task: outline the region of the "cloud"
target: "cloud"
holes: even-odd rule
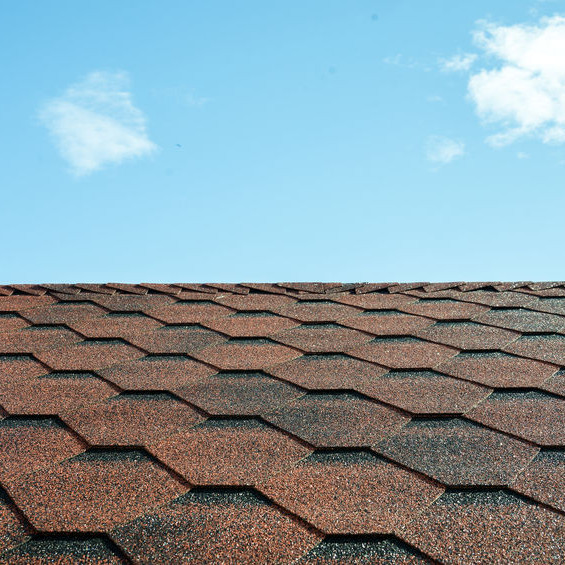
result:
[[[433,135],[427,138],[426,145],[426,158],[431,162],[437,165],[445,165],[464,155],[465,151],[465,145],[463,142],[442,136]]]
[[[477,58],[476,54],[468,53],[470,54],[459,55],[455,55],[449,58],[445,59],[439,59],[439,64],[442,71],[447,72],[455,72],[468,71],[476,60]]]
[[[477,113],[484,122],[498,127],[501,130],[487,138],[487,142],[494,146],[503,146],[525,137],[536,137],[544,143],[565,143],[565,17],[555,16],[541,19],[537,25],[520,24],[504,26],[483,21],[473,35],[475,44],[498,65],[494,68],[483,69],[469,77],[468,94],[475,105]]]
[[[82,176],[93,172],[108,164],[117,164],[127,159],[149,155],[158,148],[147,136],[145,117],[142,112],[133,105],[127,73],[92,72],[81,82],[71,85],[60,97],[47,101],[40,111],[40,119],[50,132],[62,156],[69,164],[73,173]]]

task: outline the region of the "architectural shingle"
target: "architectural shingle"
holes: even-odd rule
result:
[[[564,563],[565,551],[565,283],[467,283],[397,284],[284,283],[280,284],[144,284],[8,285],[0,287],[0,564],[37,563],[263,563],[267,564]]]

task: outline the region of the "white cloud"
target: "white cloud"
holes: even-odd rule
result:
[[[455,72],[468,71],[476,60],[478,55],[474,54],[465,54],[463,55],[455,55],[449,58],[445,59],[439,59],[439,64],[441,69],[445,72]]]
[[[140,157],[150,154],[156,149],[156,145],[148,138],[145,118],[142,112],[133,105],[127,73],[92,72],[81,82],[71,85],[62,96],[48,101],[40,110],[40,119],[52,135],[63,158],[70,164],[72,172],[78,176],[89,174],[111,163],[117,164],[129,158]]]
[[[474,43],[499,64],[496,68],[484,69],[470,76],[468,88],[470,98],[474,102],[479,117],[486,123],[498,126],[501,130],[486,139],[492,146],[504,146],[526,136],[538,137],[543,143],[565,143],[565,17],[554,16],[549,18],[542,18],[537,25],[520,24],[505,26],[482,22],[480,28],[474,34]]]
[[[433,135],[427,138],[426,145],[426,158],[431,162],[437,165],[444,165],[449,163],[455,159],[464,155],[465,151],[465,144],[461,141],[442,136]]]

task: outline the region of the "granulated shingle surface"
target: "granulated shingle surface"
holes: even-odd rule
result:
[[[565,283],[453,283],[375,284],[302,283],[267,284],[17,285],[0,287],[0,563],[221,563],[281,564],[544,563],[565,563]]]

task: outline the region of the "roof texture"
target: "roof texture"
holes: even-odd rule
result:
[[[514,283],[386,284],[191,284],[0,286],[0,563],[295,563],[299,564],[558,563],[565,562],[565,283]]]

